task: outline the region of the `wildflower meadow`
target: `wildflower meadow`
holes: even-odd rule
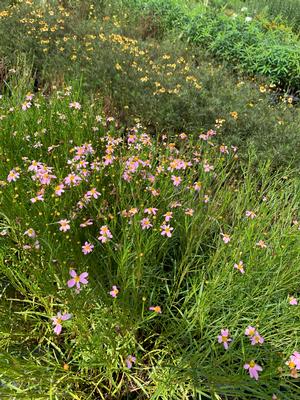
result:
[[[297,95],[277,86],[276,102],[274,86],[260,77],[239,76],[237,87],[245,91],[236,102],[242,109],[249,108],[249,114],[230,109],[225,117],[208,99],[207,113],[201,110],[202,90],[219,100],[220,109],[224,111],[234,94],[216,93],[191,72],[190,55],[195,51],[194,44],[185,43],[178,74],[165,49],[166,40],[182,46],[179,38],[166,27],[159,35],[149,35],[132,23],[146,23],[134,3],[82,1],[6,1],[0,12],[0,22],[14,16],[12,10],[31,10],[20,23],[33,25],[25,39],[31,41],[37,25],[50,44],[52,55],[63,62],[61,44],[74,40],[72,67],[68,68],[71,59],[66,57],[64,69],[49,67],[46,50],[41,57],[20,49],[21,43],[0,44],[3,66],[0,74],[0,399],[98,400],[102,399],[223,400],[265,399],[274,400],[300,399],[300,285],[300,184],[297,154],[296,130],[293,138],[294,156],[279,158],[275,156],[286,144],[279,139],[278,129],[296,127],[299,109],[292,99]],[[97,54],[106,58],[98,61],[107,69],[102,76],[96,74],[97,57],[83,55],[75,46],[77,38],[51,37],[80,9],[82,13],[81,25],[67,29],[81,29],[87,40],[86,48],[100,42]],[[245,135],[255,122],[255,107],[261,118],[275,120],[274,125],[267,121],[265,146],[271,147],[271,126],[276,130],[273,148],[260,158],[262,148],[254,131],[248,143]],[[222,71],[231,83],[237,74],[215,60],[208,66],[216,75]],[[94,38],[87,36],[91,25],[105,26],[112,21],[111,34],[100,30]],[[125,63],[139,73],[139,87]],[[152,52],[159,52],[162,46],[157,63],[152,63]],[[201,117],[191,118],[196,103]],[[119,54],[125,59],[119,62],[108,52]],[[53,26],[45,20],[56,18],[56,11],[60,15]],[[154,75],[143,70],[148,62]],[[134,60],[137,55],[142,58],[143,67]],[[8,52],[9,45],[17,48],[13,55]],[[42,60],[43,70],[34,69]],[[234,144],[240,128],[244,132]],[[230,126],[235,133],[229,136]]]

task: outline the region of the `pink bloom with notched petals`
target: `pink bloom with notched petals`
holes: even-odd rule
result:
[[[14,169],[12,169],[9,173],[7,177],[7,181],[9,182],[13,182],[11,181],[15,182],[20,176],[20,174]]]
[[[168,222],[173,218],[173,212],[169,212],[171,211],[167,212],[163,215],[165,217],[165,221]]]
[[[97,199],[100,195],[99,191],[98,193],[96,189],[97,188],[93,188],[89,190],[85,195],[85,196],[89,198],[92,197],[95,199]]]
[[[289,304],[292,305],[298,305],[298,302],[296,298],[292,296],[290,296],[289,299]]]
[[[30,228],[24,232],[24,235],[26,235],[31,238],[35,238],[36,237],[36,233],[34,229],[32,228]]]
[[[174,186],[179,186],[182,181],[182,178],[179,176],[172,175],[171,178],[171,179],[173,182]]]
[[[247,210],[245,213],[246,217],[249,218],[253,219],[257,216],[253,211]]]
[[[59,230],[65,232],[69,230],[70,230],[70,224],[69,226],[70,221],[65,219],[59,221],[57,222],[61,225],[59,229]]]
[[[174,228],[169,225],[164,224],[160,226],[160,227],[162,231],[161,230],[161,235],[164,236],[171,237],[172,235],[172,231]]]
[[[136,361],[136,357],[135,357],[131,355],[130,355],[126,358],[125,362],[128,369],[131,369],[134,362],[135,363]]]
[[[81,284],[85,285],[88,284],[88,280],[86,278],[88,277],[88,273],[86,272],[84,272],[79,275],[78,276],[75,270],[70,270],[70,277],[71,275],[72,279],[68,280],[67,284],[69,288],[71,288],[75,285],[78,293],[81,288]]]
[[[229,235],[227,234],[225,234],[221,233],[223,241],[225,244],[229,243],[231,239]]]
[[[105,225],[100,228],[100,236],[98,238],[99,241],[101,241],[101,243],[105,243],[111,239],[113,238],[113,237],[109,229],[106,225]]]
[[[161,308],[160,306],[153,306],[149,307],[150,312],[151,311],[154,311],[155,313],[160,314],[162,313]]]
[[[156,215],[158,210],[157,208],[152,208],[152,207],[150,208],[146,208],[144,211],[144,213],[146,213],[150,215]]]
[[[63,321],[69,320],[72,316],[72,315],[67,313],[61,314],[61,312],[57,312],[59,313],[54,317],[51,318],[52,320],[53,325],[55,326],[54,329],[54,333],[58,335],[60,334],[62,329],[62,325]]]
[[[251,340],[251,345],[262,344],[264,341],[264,339],[258,332],[257,330],[256,333],[252,336],[250,340]]]
[[[60,196],[65,192],[64,189],[65,185],[64,187],[64,184],[60,184],[56,186],[55,185],[54,191],[55,189],[55,195]]]
[[[113,287],[112,285],[112,290],[108,293],[114,298],[116,298],[119,292],[118,288],[116,288],[118,287],[114,285]]]
[[[237,265],[235,262],[234,267],[234,268],[238,270],[239,272],[243,274],[245,273],[243,261],[239,261],[239,262]]]
[[[257,332],[256,328],[252,326],[248,326],[245,331],[245,335],[248,336],[252,337],[253,336],[257,333]]]
[[[86,255],[92,252],[94,248],[94,245],[88,242],[84,242],[86,243],[82,246],[82,251],[84,254],[85,255]]]
[[[144,218],[140,221],[141,225],[141,226],[143,230],[148,229],[149,229],[154,226],[150,223],[150,222],[149,218]]]
[[[250,364],[246,363],[244,366],[244,369],[248,370],[250,377],[256,380],[260,379],[259,378],[258,372],[262,371],[263,370],[261,366],[255,363],[256,362],[252,360],[248,363]]]
[[[228,343],[232,341],[231,337],[230,339],[229,336],[230,334],[228,329],[221,329],[221,333],[218,337],[218,343],[222,343],[225,349],[227,350],[228,348]]]

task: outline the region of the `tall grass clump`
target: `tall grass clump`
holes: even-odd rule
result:
[[[300,330],[298,307],[300,267],[299,244],[299,177],[292,171],[272,172],[268,163],[253,163],[251,153],[248,164],[241,163],[236,148],[217,144],[219,126],[213,130],[181,133],[170,137],[164,132],[153,137],[139,121],[130,127],[124,127],[103,112],[104,105],[100,97],[84,94],[78,84],[64,85],[47,93],[32,93],[33,82],[26,85],[26,75],[20,83],[15,73],[0,99],[1,167],[0,274],[1,278],[0,329],[0,392],[2,397],[44,399],[169,399],[209,398],[240,399],[299,398],[297,372],[300,368],[298,335]]]

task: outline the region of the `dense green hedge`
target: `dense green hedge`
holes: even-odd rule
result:
[[[158,29],[162,27],[169,29],[180,28],[182,37],[189,41],[207,48],[211,53],[221,59],[233,63],[245,72],[254,75],[262,75],[268,77],[274,83],[288,90],[296,91],[300,89],[300,43],[298,37],[288,28],[280,25],[276,26],[269,24],[267,20],[256,18],[249,20],[243,15],[226,15],[211,9],[206,10],[199,8],[197,12],[184,6],[183,2],[171,0],[151,0],[145,1],[135,0],[131,3],[138,8],[144,17],[153,16],[153,24],[157,24]]]

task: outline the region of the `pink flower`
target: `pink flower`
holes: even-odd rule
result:
[[[245,214],[246,214],[246,217],[253,219],[257,216],[253,211],[247,210]]]
[[[165,221],[168,222],[173,218],[173,212],[166,212],[163,216],[165,217]]]
[[[264,338],[256,331],[256,333],[252,336],[250,340],[251,340],[251,345],[262,344],[264,342]]]
[[[151,311],[155,311],[153,312],[160,314],[162,313],[161,308],[160,306],[153,306],[149,307],[150,312]]]
[[[173,182],[174,186],[179,186],[182,181],[182,178],[178,176],[173,175],[172,174],[171,179]]]
[[[218,336],[218,343],[222,343],[225,349],[227,350],[228,348],[228,343],[232,341],[231,337],[230,339],[229,336],[230,334],[228,329],[221,329],[221,335]]]
[[[202,186],[201,182],[195,182],[193,186],[194,190],[197,192],[199,192],[200,191]]]
[[[255,244],[261,248],[266,248],[267,246],[263,240],[258,240],[260,241]]]
[[[14,169],[12,169],[9,173],[7,177],[7,181],[10,182],[14,181],[12,182],[14,182],[19,178],[20,174]]]
[[[248,326],[245,331],[245,335],[248,336],[252,337],[253,336],[257,333],[257,331],[255,327],[249,326]]]
[[[234,268],[241,272],[243,275],[245,272],[243,262],[244,261],[239,261],[239,262],[237,265],[235,262],[234,267]]]
[[[89,198],[92,197],[96,199],[101,195],[99,194],[101,193],[97,192],[96,188],[93,188],[87,192],[85,196]]]
[[[251,378],[254,378],[256,380],[260,379],[259,378],[258,372],[263,370],[262,367],[255,363],[253,360],[248,363],[244,365],[244,369],[248,370]]]
[[[36,237],[36,233],[34,229],[32,228],[30,228],[24,232],[24,235],[26,235],[31,238],[35,238]]]
[[[84,228],[88,226],[93,225],[93,223],[92,219],[89,219],[80,224],[80,227],[83,228]]]
[[[51,318],[52,320],[53,325],[55,326],[54,329],[54,333],[58,335],[61,333],[62,327],[62,322],[67,320],[71,318],[71,314],[65,313],[62,316],[61,312],[58,312],[57,316]]]
[[[204,167],[204,171],[207,172],[209,172],[215,168],[211,165],[209,165],[206,161],[203,166]]]
[[[100,228],[100,236],[98,238],[99,241],[101,241],[101,243],[105,243],[109,240],[113,238],[113,237],[109,229],[106,225],[105,225]]]
[[[292,305],[298,305],[298,302],[296,298],[292,296],[290,296],[289,299],[289,304]]]
[[[149,229],[153,226],[150,222],[149,218],[143,218],[140,223],[141,223],[142,228],[143,230],[148,229]]]
[[[82,251],[84,254],[84,255],[88,254],[92,252],[94,248],[94,245],[88,242],[84,242],[86,243],[82,246]]]
[[[87,283],[88,285],[88,281],[86,278],[88,277],[88,273],[86,272],[81,273],[79,276],[77,274],[75,270],[70,270],[70,277],[71,275],[72,279],[68,280],[67,284],[69,288],[71,288],[76,285],[76,288],[77,294],[80,290],[80,284],[86,285]]]
[[[69,174],[64,180],[64,183],[69,186],[74,186],[78,185],[78,184],[82,179],[77,175],[73,173]]]
[[[112,285],[112,290],[108,293],[114,298],[116,298],[119,292],[118,288],[116,288],[118,287],[114,285],[113,287]]]
[[[81,109],[81,107],[80,103],[76,102],[71,102],[69,105],[70,108],[73,108],[79,110]]]
[[[225,244],[229,243],[231,239],[229,235],[227,234],[225,234],[221,233],[222,237],[223,237],[223,241]]]
[[[136,357],[135,357],[131,355],[130,355],[126,358],[125,362],[128,369],[131,369],[134,362],[135,363],[136,361]]]
[[[146,208],[144,211],[144,213],[146,213],[150,215],[156,215],[156,214],[158,210],[157,208],[152,208],[152,207],[150,208]]]
[[[55,187],[55,195],[60,196],[61,196],[61,194],[65,192],[64,189],[65,185],[64,187],[64,184],[60,184],[56,186]]]
[[[290,357],[289,361],[286,362],[286,366],[287,365],[292,369],[300,370],[300,353],[296,351],[290,356]]]
[[[162,228],[161,235],[169,237],[173,236],[172,235],[172,231],[174,228],[169,225],[166,225],[164,224],[160,226],[161,230]]]
[[[70,230],[70,224],[69,226],[70,221],[65,219],[59,221],[57,222],[61,225],[59,229],[59,230],[65,232],[69,230]]]

